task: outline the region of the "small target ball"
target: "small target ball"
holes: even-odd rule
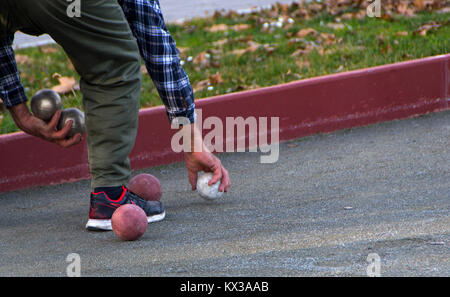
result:
[[[162,191],[161,184],[157,178],[150,174],[139,174],[132,178],[129,183],[128,188],[129,190],[137,195],[142,198],[148,201],[161,201]]]
[[[44,121],[49,122],[58,110],[62,109],[62,102],[60,96],[56,92],[52,90],[45,89],[38,92],[32,97],[30,105],[33,115]]]
[[[208,200],[214,200],[218,199],[222,197],[224,193],[219,191],[220,183],[221,185],[220,181],[215,184],[211,186],[208,185],[209,181],[212,179],[213,175],[212,173],[204,173],[199,176],[199,177],[197,181],[197,190],[201,197]]]
[[[143,209],[135,205],[131,204],[125,204],[116,209],[113,215],[111,220],[112,228],[114,232],[121,240],[128,241],[133,241],[139,239],[146,231],[148,224],[147,217]]]

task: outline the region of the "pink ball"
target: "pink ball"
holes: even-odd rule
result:
[[[133,241],[139,239],[146,231],[148,224],[147,217],[143,209],[135,205],[131,204],[127,204],[121,206],[114,212],[111,220],[112,228],[115,234],[121,239],[125,241]]]

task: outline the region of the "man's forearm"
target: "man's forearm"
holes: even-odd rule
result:
[[[35,125],[29,125],[29,122],[33,120],[33,116],[30,112],[26,103],[22,103],[9,108],[10,112],[14,120],[14,121],[19,128],[26,133],[32,135],[36,135],[36,131],[29,129],[29,127],[33,127]]]
[[[193,124],[188,124],[181,127],[181,131],[183,138],[183,143],[185,150],[184,152],[186,153],[201,152],[205,151],[209,152],[207,148],[204,145],[201,131],[200,130],[195,123]],[[185,143],[188,142],[187,144]]]

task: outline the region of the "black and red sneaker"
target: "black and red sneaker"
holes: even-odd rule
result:
[[[127,189],[126,187],[123,187],[122,195],[117,200],[110,199],[105,192],[91,193],[89,219],[86,225],[86,229],[96,231],[102,230],[107,231],[112,231],[111,220],[112,216],[115,210],[121,206],[127,204],[134,204],[142,208],[147,215],[148,223],[162,221],[165,217],[165,211],[163,205],[160,201],[146,201]]]

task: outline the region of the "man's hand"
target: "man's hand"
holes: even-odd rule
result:
[[[71,127],[73,121],[68,121],[62,130],[58,131],[57,128],[58,122],[61,115],[61,110],[57,111],[51,120],[48,124],[38,118],[33,116],[29,111],[25,102],[9,109],[14,120],[18,127],[26,133],[57,144],[62,147],[67,148],[81,142],[82,138],[82,134],[77,134],[69,139],[65,139]]]
[[[192,190],[196,190],[198,175],[199,171],[209,172],[213,172],[213,177],[209,183],[210,186],[221,180],[221,184],[219,188],[219,192],[227,192],[231,184],[228,171],[222,166],[221,161],[204,147],[202,152],[186,152],[185,157],[186,165],[188,172],[189,181],[192,187]]]
[[[200,171],[213,173],[213,177],[209,183],[210,186],[220,181],[221,183],[219,191],[223,192],[223,191],[227,192],[231,184],[228,171],[223,167],[220,160],[205,147],[200,133],[195,125],[188,125],[182,129],[186,134],[190,133],[192,137],[185,137],[189,135],[185,135],[184,139],[192,139],[191,146],[191,151],[184,153],[189,180],[193,190],[196,190],[197,185],[198,173]],[[196,149],[200,147],[200,150]]]

